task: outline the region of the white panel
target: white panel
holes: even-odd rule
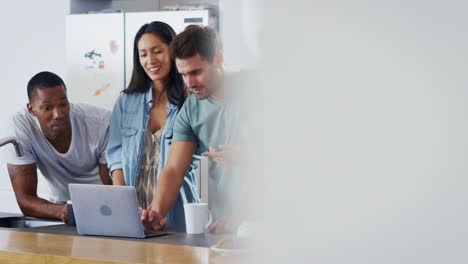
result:
[[[124,15],[120,13],[116,14],[101,14],[71,15],[67,17],[66,22],[67,87],[70,101],[75,102],[84,102],[110,109],[112,108],[118,96],[120,91],[124,89]]]
[[[150,12],[125,13],[125,37],[126,49],[125,53],[126,77],[126,87],[130,80],[133,67],[133,44],[135,35],[142,25],[154,21],[161,21],[170,25],[176,33],[179,33],[185,29],[189,24],[198,24],[206,26],[208,25],[209,14],[208,10],[197,10],[193,11],[172,11]],[[199,23],[193,21],[192,19],[203,21]]]
[[[197,166],[195,168],[196,181],[198,194],[200,201],[204,203],[208,203],[208,184],[209,174],[208,161],[208,157],[197,155],[193,155],[193,157]]]

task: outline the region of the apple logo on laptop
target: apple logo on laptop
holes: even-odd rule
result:
[[[102,205],[100,208],[100,213],[104,216],[108,216],[112,215],[112,211],[110,207],[106,205]]]

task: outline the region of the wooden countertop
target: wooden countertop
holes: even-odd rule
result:
[[[246,259],[242,259],[238,256],[224,256],[215,253],[208,248],[188,246],[152,243],[148,243],[137,241],[131,241],[107,239],[92,237],[62,235],[42,233],[13,231],[7,230],[0,230],[0,263],[114,263],[118,262],[133,263],[244,263]]]

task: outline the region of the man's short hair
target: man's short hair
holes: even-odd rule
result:
[[[31,102],[33,92],[37,89],[42,89],[55,87],[62,84],[66,92],[66,87],[64,81],[57,75],[51,72],[45,71],[38,73],[32,77],[28,83],[27,88],[27,92],[29,101]]]
[[[209,62],[212,63],[215,55],[217,51],[221,50],[220,44],[219,40],[218,35],[214,29],[207,27],[196,25],[189,25],[184,31],[177,35],[171,44],[170,49],[172,59],[177,59],[175,58],[184,59],[189,58],[194,56],[198,53],[203,58]]]

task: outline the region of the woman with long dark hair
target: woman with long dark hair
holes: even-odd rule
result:
[[[137,190],[139,206],[144,209],[150,206],[158,177],[167,159],[172,138],[172,130],[177,113],[183,104],[187,94],[183,81],[176,68],[175,63],[170,57],[169,46],[176,34],[170,26],[163,22],[155,21],[142,26],[136,34],[134,41],[133,54],[133,71],[129,85],[121,94],[114,107],[111,118],[108,145],[106,151],[108,165],[114,185],[125,185],[134,186]],[[186,174],[184,181],[175,204],[165,219],[168,225],[183,229],[185,225],[183,203],[198,201],[194,174],[190,168]]]

